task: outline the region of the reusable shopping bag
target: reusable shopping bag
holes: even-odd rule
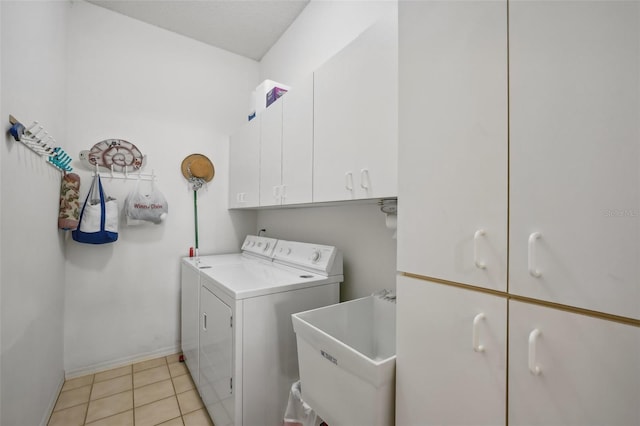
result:
[[[135,189],[129,193],[125,201],[125,215],[128,225],[135,225],[141,223],[140,221],[145,221],[157,224],[162,223],[168,212],[168,204],[163,194],[158,190],[152,181],[152,190],[148,193],[141,192],[139,185],[140,181],[138,180]]]
[[[118,207],[116,199],[105,196],[99,174],[95,175],[91,187],[80,213],[78,228],[72,232],[72,236],[75,241],[83,243],[96,244],[102,244],[114,242],[118,239]]]

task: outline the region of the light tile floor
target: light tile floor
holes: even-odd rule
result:
[[[48,424],[50,426],[147,426],[159,425],[170,426],[213,426],[184,363],[179,363],[179,354],[176,354],[65,381]]]

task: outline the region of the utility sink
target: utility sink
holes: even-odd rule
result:
[[[388,292],[299,313],[292,315],[293,326],[296,334],[302,398],[325,422],[332,426],[375,425],[393,425],[395,414],[395,334],[396,312],[395,297]]]

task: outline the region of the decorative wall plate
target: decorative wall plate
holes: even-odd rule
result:
[[[133,172],[142,169],[145,163],[145,157],[135,145],[127,141],[119,139],[107,139],[97,143],[89,150],[80,151],[80,158],[85,164],[91,168],[95,168],[96,165],[117,172]]]

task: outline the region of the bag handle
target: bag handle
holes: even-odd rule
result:
[[[101,213],[100,230],[101,232],[105,231],[106,215],[106,210],[104,193],[103,188],[101,182],[100,176],[98,174],[97,178],[99,190],[100,201],[101,209]]]
[[[78,229],[83,217],[85,209],[86,206],[89,201],[92,194],[93,193],[96,182],[96,178],[100,178],[98,177],[100,176],[94,175],[90,189],[88,192],[84,202],[79,216],[78,223]]]

